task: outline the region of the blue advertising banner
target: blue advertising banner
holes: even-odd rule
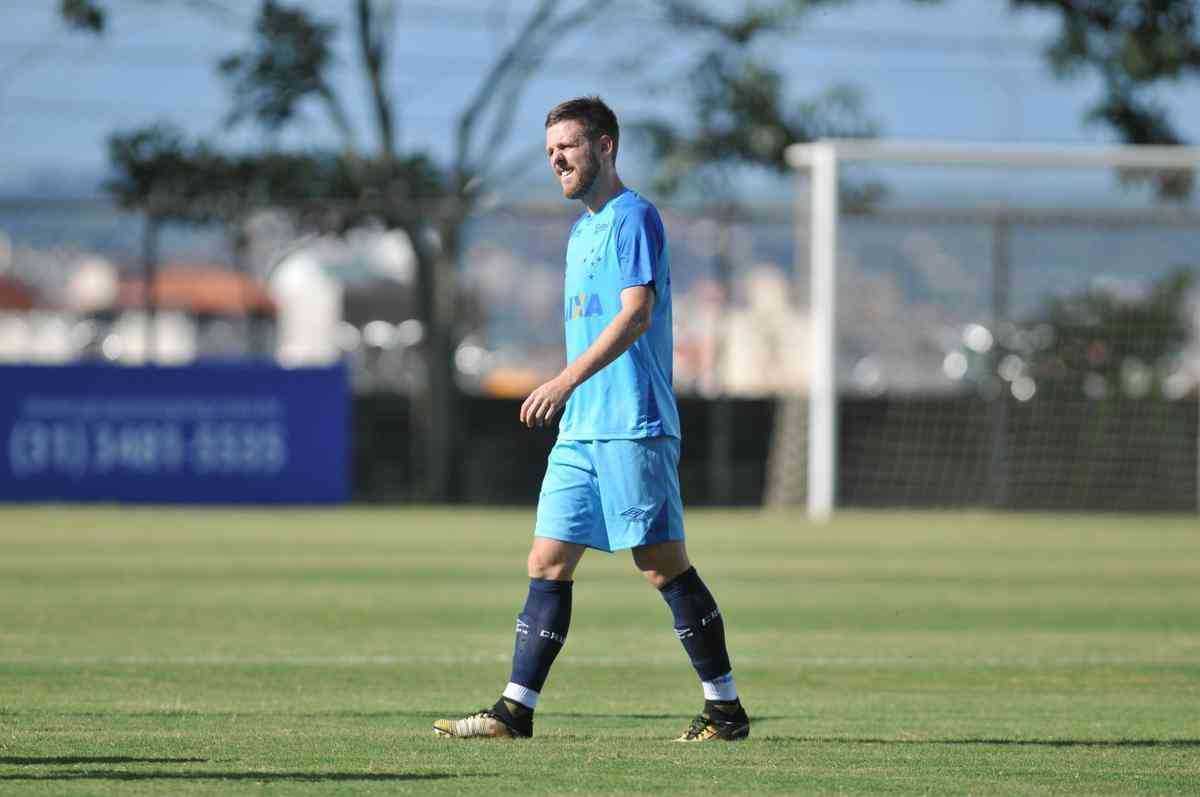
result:
[[[179,503],[331,503],[349,500],[349,395],[345,368],[292,369],[256,364],[207,364],[182,367],[124,367],[97,365],[0,367],[0,501],[101,501]]]

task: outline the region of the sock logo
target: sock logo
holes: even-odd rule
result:
[[[557,642],[560,644],[565,644],[565,635],[546,629],[540,629],[538,635],[540,638],[549,639]]]
[[[705,627],[716,619],[720,617],[720,613],[719,609],[714,609],[711,613],[702,618],[700,622],[701,627]]]
[[[529,627],[527,623],[522,620],[518,618],[516,625],[516,633],[523,635],[528,636],[529,632]]]
[[[674,630],[678,639],[682,641],[683,640],[693,637],[695,634],[694,630],[690,627],[676,627]]]

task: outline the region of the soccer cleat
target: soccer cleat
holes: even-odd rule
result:
[[[434,735],[445,737],[466,738],[482,737],[499,738],[527,738],[533,734],[531,725],[528,733],[509,724],[497,713],[491,709],[484,709],[458,720],[438,719],[433,724]]]
[[[720,717],[721,712],[714,710],[697,716],[686,731],[675,742],[700,742],[714,740],[734,741],[746,739],[749,735],[750,721],[744,709],[739,705],[736,711],[726,719]]]

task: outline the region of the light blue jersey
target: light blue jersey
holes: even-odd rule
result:
[[[663,436],[680,438],[679,418],[672,387],[673,334],[669,255],[663,224],[655,207],[636,192],[626,189],[594,214],[585,212],[573,227],[567,248],[564,314],[568,362],[577,359],[621,310],[620,292],[628,287],[653,284],[655,297],[651,327],[625,352],[582,384],[570,396],[559,424],[560,440],[636,439]]]

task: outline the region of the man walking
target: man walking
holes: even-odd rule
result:
[[[568,365],[558,376],[535,389],[521,406],[520,419],[529,427],[549,425],[560,415],[558,440],[551,452],[539,499],[533,545],[528,558],[529,592],[516,626],[516,641],[510,681],[493,707],[457,720],[436,720],[433,731],[448,737],[532,737],[533,716],[552,663],[565,642],[569,629],[574,571],[588,547],[609,552],[630,548],[635,564],[669,604],[677,633],[703,685],[705,708],[678,741],[735,740],[749,735],[749,720],[739,700],[725,643],[724,624],[714,599],[687,557],[677,469],[680,449],[679,419],[672,388],[672,315],[669,254],[663,225],[655,206],[620,182],[615,166],[620,134],[616,116],[598,96],[565,101],[550,111],[546,119],[546,155],[567,199],[578,199],[586,208],[571,230],[566,256],[564,316]]]

